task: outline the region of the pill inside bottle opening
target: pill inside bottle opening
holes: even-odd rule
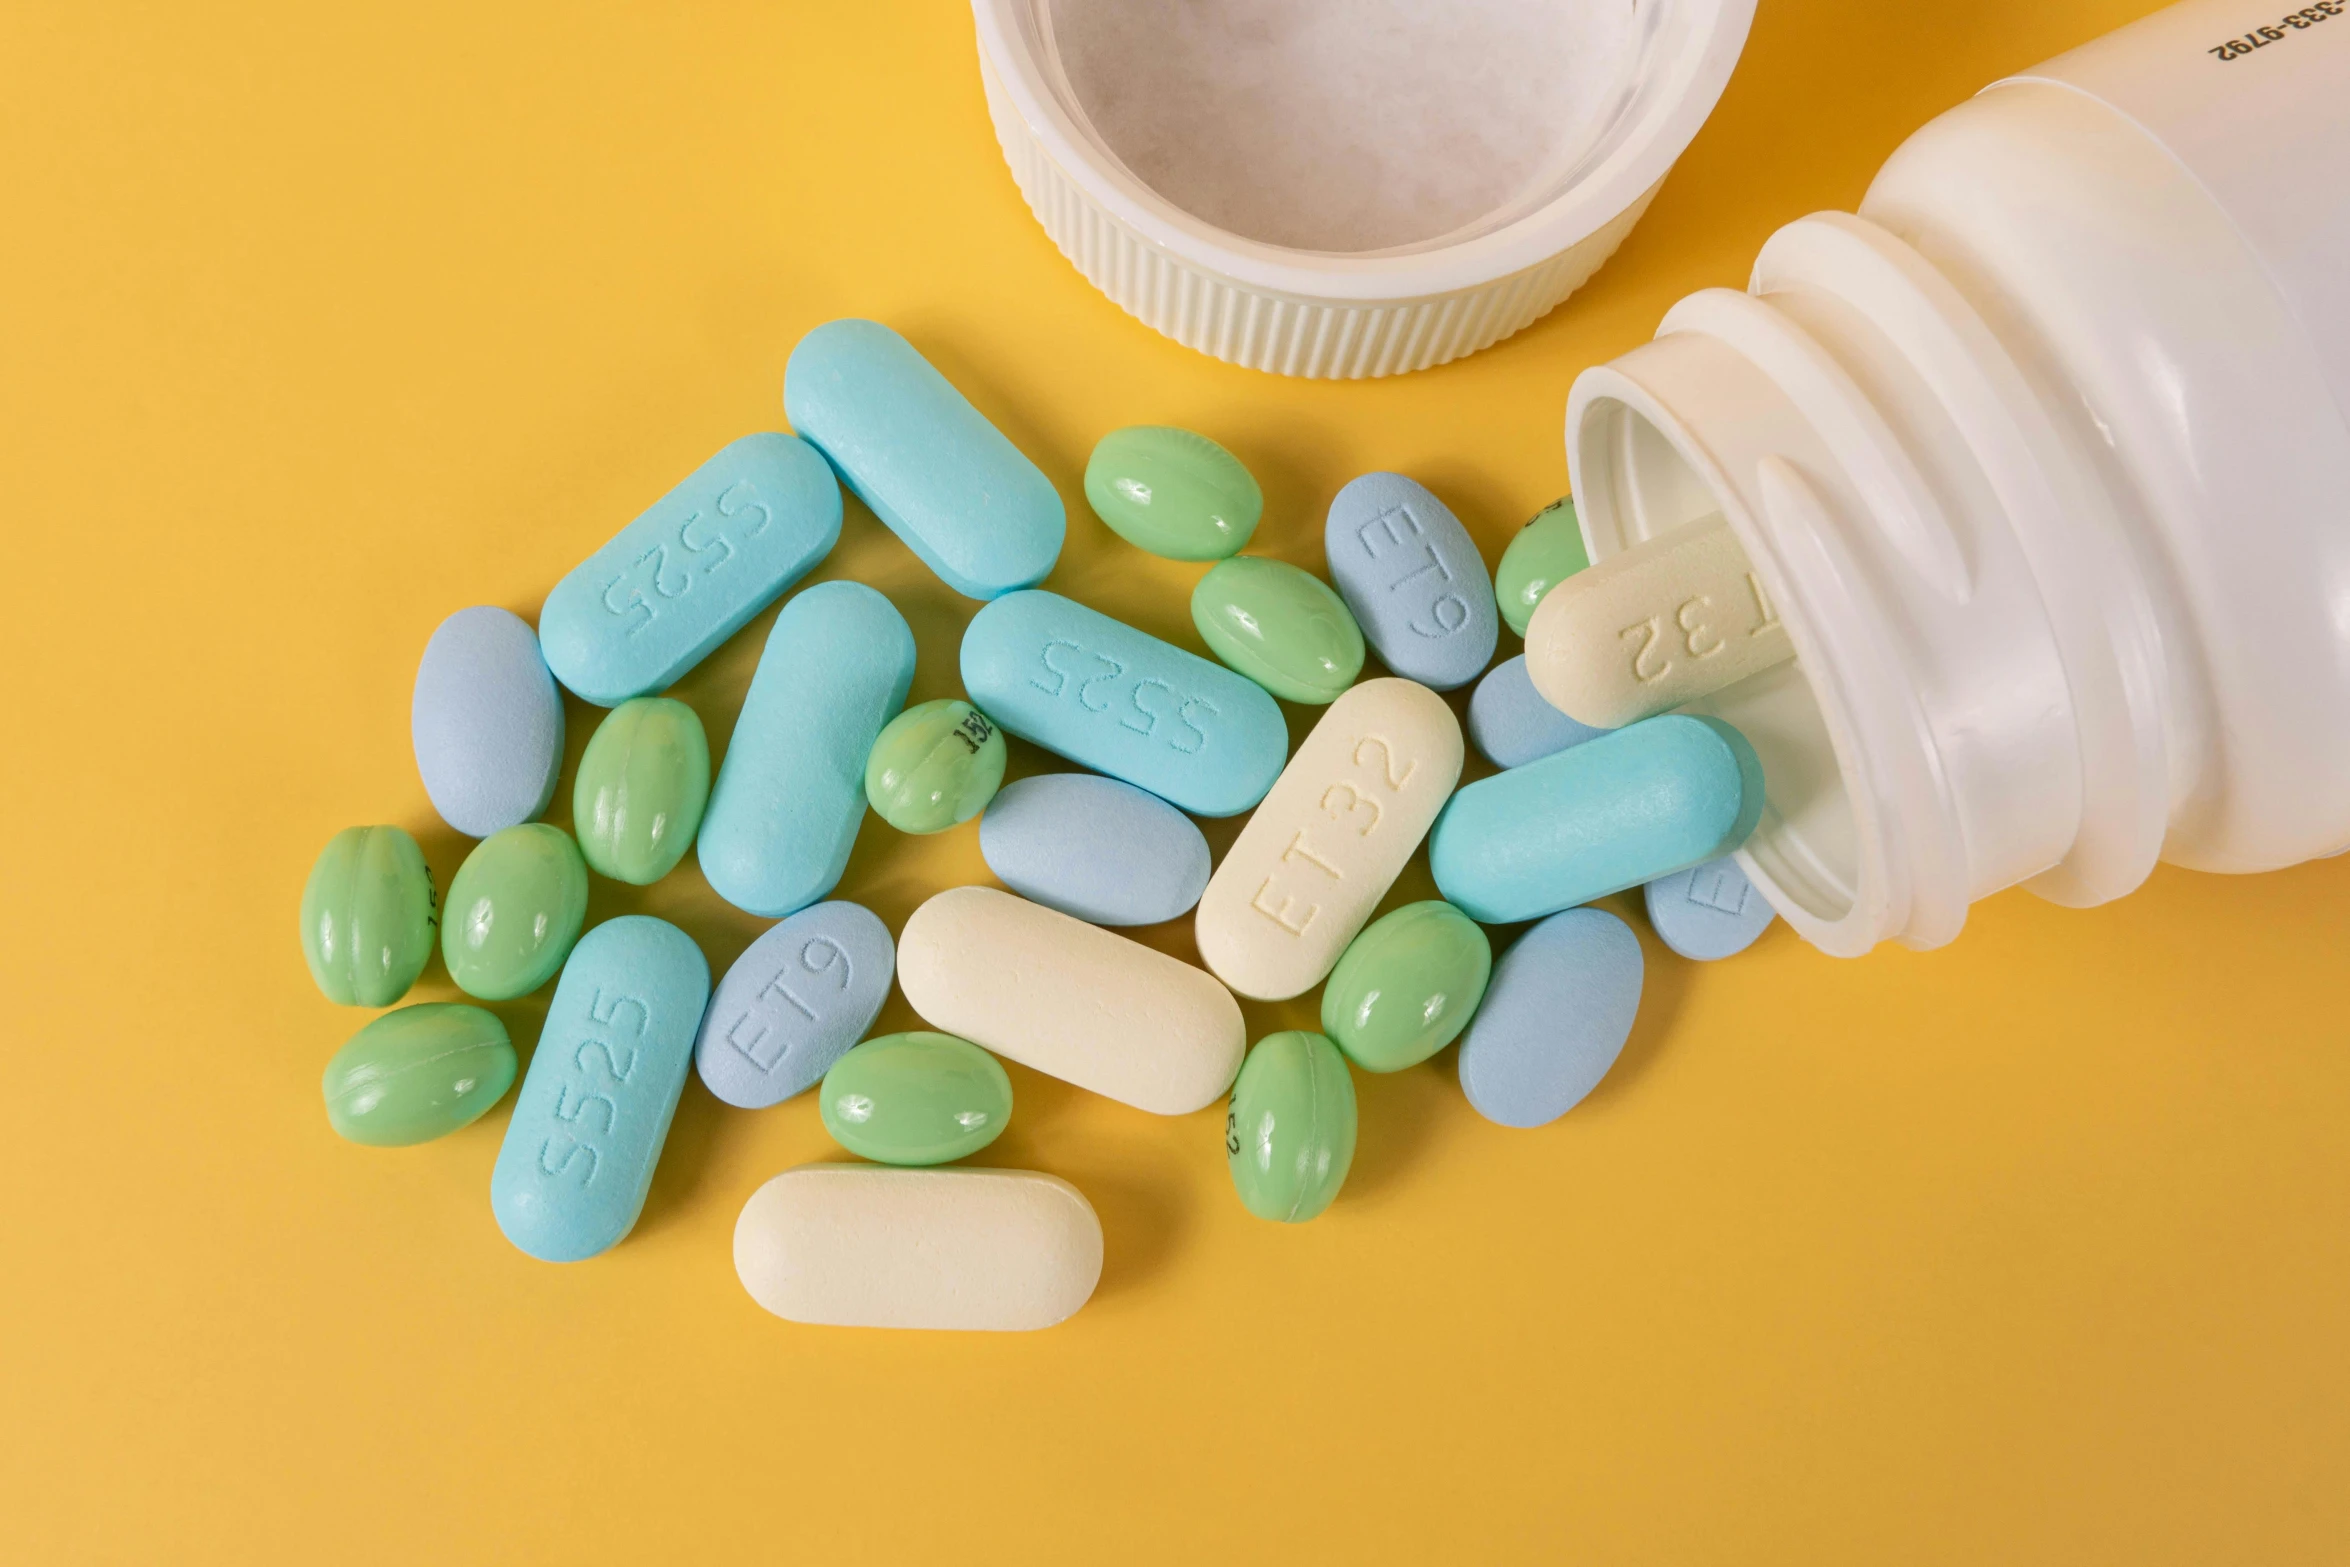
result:
[[[1612,729],[1688,704],[1793,658],[1795,651],[1771,598],[1724,517],[1715,513],[1633,546],[1564,580],[1542,600],[1526,629],[1527,668],[1543,699],[1581,724]]]

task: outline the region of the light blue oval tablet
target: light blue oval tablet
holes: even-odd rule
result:
[[[822,450],[849,488],[948,585],[968,597],[987,600],[1043,580],[1057,561],[1067,525],[1062,500],[1047,477],[900,335],[878,322],[843,318],[804,335],[786,363],[785,412],[798,433]]]
[[[611,1248],[630,1232],[641,1211],[685,1081],[709,987],[708,964],[696,944],[674,925],[650,916],[626,916],[599,924],[578,941],[562,971],[493,1171],[490,1197],[500,1229],[521,1251],[545,1261],[581,1261]]]
[[[1511,1127],[1535,1127],[1551,1122],[1585,1098],[1615,1063],[1631,1031],[1641,998],[1644,964],[1638,940],[1622,920],[1603,910],[1577,908],[1556,915],[1531,928],[1497,963],[1483,1000],[1461,1044],[1458,1065],[1461,1085],[1473,1108],[1490,1120]]]
[[[765,932],[729,968],[705,1011],[695,1049],[696,1067],[705,1085],[723,1102],[752,1110],[774,1105],[819,1082],[836,1060],[865,1035],[888,996],[894,975],[894,944],[886,925],[866,907],[846,901],[831,901],[802,910]]]
[[[1333,500],[1326,523],[1325,544],[1330,574],[1373,649],[1392,672],[1440,691],[1464,686],[1483,672],[1495,652],[1500,618],[1489,575],[1466,530],[1443,503],[1419,483],[1396,473],[1371,473],[1349,482]]]
[[[838,538],[843,511],[838,485],[818,452],[792,435],[763,431],[726,446],[561,580],[545,602],[539,634],[547,664],[564,686],[591,703],[607,707],[667,688],[825,557]]]
[[[1732,858],[1725,856],[1648,883],[1643,892],[1652,928],[1670,949],[1684,957],[1705,962],[1730,957],[1748,948],[1775,919],[1775,912]]]
[[[856,582],[832,581],[808,588],[785,605],[770,633],[717,776],[697,842],[698,861],[713,890],[746,912],[778,919],[822,898],[838,884],[866,809],[864,763],[882,727],[902,709],[915,667],[916,647],[904,618],[883,594]]]
[[[476,606],[453,613],[433,632],[420,661],[412,699],[412,743],[421,778],[435,809],[453,829],[483,838],[539,817],[551,801],[563,754],[565,727],[561,701],[530,626],[511,612],[494,606]]]
[[[1523,654],[1498,664],[1480,680],[1469,702],[1467,730],[1478,750],[1498,767],[1519,767],[1610,732],[1582,724],[1549,704],[1533,687]]]
[[[1747,740],[1729,725],[1710,718],[1668,713],[1464,787],[1449,802],[1430,836],[1431,871],[1443,896],[1483,923],[1507,923],[1535,918],[1662,877],[1737,849],[1758,821],[1765,794],[1760,764]]]
[[[1238,674],[1057,594],[1032,590],[997,599],[970,621],[961,644],[961,676],[970,698],[1005,729],[1064,757],[1137,786],[1199,816],[1225,817],[1250,809],[1265,796],[1287,761],[1287,727],[1274,698]]]
[[[980,853],[995,876],[1020,896],[1099,926],[1153,925],[1179,917],[1197,904],[1211,875],[1211,855],[1204,836],[1189,818],[1153,794],[1113,779],[1078,772],[1026,778],[1001,789],[980,820]]]

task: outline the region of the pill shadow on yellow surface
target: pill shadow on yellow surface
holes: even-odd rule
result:
[[[1632,1028],[1616,1061],[1578,1108],[1603,1107],[1638,1083],[1672,1039],[1695,964],[1667,949],[1652,930],[1641,907],[1640,888],[1599,899],[1596,905],[1624,920],[1639,940],[1643,967],[1641,997]],[[1682,1038],[1683,1047],[1694,1042]]]
[[[1145,1286],[1173,1260],[1193,1219],[1183,1167],[1195,1161],[1221,1161],[1223,1101],[1190,1115],[1163,1117],[1111,1103],[1086,1091],[1008,1060],[1002,1063],[1013,1084],[1013,1112],[1004,1134],[973,1164],[1046,1171],[1075,1185],[1095,1208],[1104,1234],[1104,1269],[1094,1297],[1096,1301]]]

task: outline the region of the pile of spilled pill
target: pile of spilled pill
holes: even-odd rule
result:
[[[399,1004],[438,947],[458,989],[493,1002],[556,986],[491,1179],[491,1210],[507,1238],[536,1259],[581,1261],[617,1245],[636,1223],[690,1068],[725,1104],[755,1111],[816,1088],[823,1127],[859,1160],[784,1170],[748,1200],[734,1233],[738,1275],[761,1306],[800,1323],[1003,1329],[1048,1327],[1084,1305],[1101,1271],[1102,1229],[1083,1193],[1045,1173],[949,1166],[988,1147],[1013,1110],[1002,1057],[1153,1114],[1188,1115],[1229,1094],[1224,1150],[1241,1203],[1267,1220],[1310,1221],[1338,1196],[1356,1143],[1353,1071],[1401,1071],[1459,1040],[1459,1083],[1475,1110],[1506,1127],[1547,1124],[1591,1092],[1630,1034],[1644,978],[1638,939],[1592,899],[1638,886],[1664,943],[1699,960],[1742,951],[1772,918],[1730,856],[1762,811],[1762,772],[1746,739],[1720,721],[1675,710],[1792,652],[1726,527],[1709,518],[1589,569],[1571,502],[1548,507],[1513,540],[1491,580],[1460,521],[1428,489],[1396,473],[1365,474],[1336,494],[1324,533],[1330,579],[1243,550],[1263,508],[1254,477],[1206,436],[1159,426],[1112,431],[1091,454],[1084,493],[1101,521],[1142,551],[1211,566],[1190,605],[1213,662],[1036,585],[1059,559],[1066,515],[1050,481],[895,331],[848,319],[809,332],[787,363],[784,411],[798,434],[754,433],[727,446],[555,585],[536,629],[499,607],[461,608],[436,629],[419,662],[411,721],[418,766],[435,810],[474,845],[440,908],[417,841],[393,825],[347,828],[319,853],[301,900],[302,948],[332,1002],[383,1009],[332,1058],[322,1084],[333,1129],[364,1145],[420,1144],[473,1122],[506,1095],[519,1061],[502,1021],[472,1004]],[[825,558],[841,531],[843,483],[955,591],[982,602],[959,647],[964,698],[904,706],[916,663],[912,631],[883,593],[848,580],[805,588],[775,618],[716,777],[700,716],[663,692]],[[1002,887],[958,886],[924,901],[898,933],[835,889],[869,808],[899,833],[936,833],[977,818],[981,855]],[[721,898],[773,924],[713,986],[697,942],[664,919],[625,915],[584,931],[590,873],[641,887],[670,874],[690,851]],[[575,836],[547,823],[565,745],[559,685],[606,712],[572,781]],[[1320,1028],[1247,1040],[1237,996],[1284,1001],[1321,985]],[[1423,840],[1441,898],[1372,915]],[[1193,914],[1202,968],[1117,933]],[[1085,769],[1004,782],[1007,731]],[[1471,684],[1468,735],[1501,772],[1461,789],[1462,730],[1440,693]],[[865,1037],[895,984],[931,1031]],[[1192,818],[1249,817],[1219,864]],[[1325,709],[1293,756],[1278,700]],[[1496,962],[1485,926],[1534,922]],[[1490,668],[1504,620],[1529,651]],[[1392,673],[1361,681],[1367,649]]]

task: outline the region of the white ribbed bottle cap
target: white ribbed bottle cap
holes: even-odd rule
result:
[[[1152,0],[973,0],[986,100],[1013,176],[1047,232],[1084,275],[1121,307],[1174,340],[1234,363],[1294,376],[1353,378],[1409,372],[1472,353],[1529,325],[1582,284],[1619,244],[1718,99],[1748,35],[1755,0],[1388,0],[1217,0],[1175,7]]]

